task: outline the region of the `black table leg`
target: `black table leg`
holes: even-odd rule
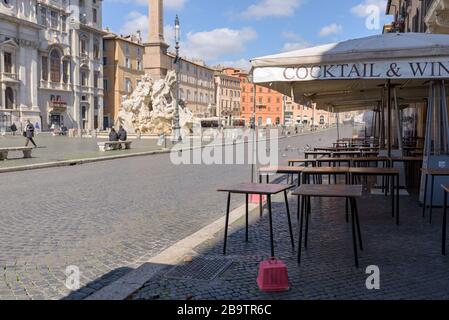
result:
[[[443,222],[442,241],[442,255],[446,255],[446,241],[447,223],[447,201],[448,193],[444,191],[443,218]]]
[[[291,218],[290,213],[288,201],[287,192],[285,189],[284,193],[284,197],[287,211],[288,222],[290,235],[291,240],[292,248],[294,248],[294,238],[292,228]]]
[[[396,224],[399,225],[400,223],[399,211],[400,193],[400,187],[399,174],[397,174],[396,177],[396,182],[397,180],[396,187]]]
[[[299,265],[301,260],[302,240],[303,223],[304,217],[304,211],[305,203],[304,205],[305,199],[305,197],[303,196],[298,196],[298,208],[301,207],[301,212],[299,228],[298,245],[298,255],[297,260]],[[301,206],[299,202],[299,201],[301,200]]]
[[[355,219],[357,230],[358,237],[359,241],[360,250],[363,251],[363,246],[361,232],[359,217],[358,209],[356,200],[354,197],[352,200],[354,209]]]
[[[231,194],[229,191],[228,195],[227,204],[227,208],[225,224],[224,244],[223,251],[223,255],[226,255],[227,238],[228,230],[229,217],[230,211],[230,206]]]
[[[271,195],[267,195],[268,204],[269,212],[269,218],[270,234],[271,252],[271,257],[275,257],[274,246],[273,228],[272,219],[272,212],[271,199]]]
[[[390,196],[392,200],[392,217],[395,217],[395,201],[396,203],[395,194],[395,178],[393,175],[390,180],[390,176],[387,176],[387,180],[389,183],[390,192]]]
[[[248,238],[249,229],[248,231],[249,225],[249,196],[250,195],[246,194],[246,201],[245,206],[246,212],[245,210],[246,215],[245,219],[246,225],[245,234],[245,238],[246,242],[249,242],[249,236]]]
[[[433,206],[434,189],[434,184],[435,176],[433,175],[431,175],[431,184],[430,205],[430,217],[429,221],[431,225],[432,222]]]
[[[305,236],[304,245],[306,249],[308,246],[308,231],[309,221],[309,217],[311,213],[311,198],[312,197],[308,196],[306,198],[305,215],[306,213],[305,222]]]
[[[353,245],[355,264],[356,268],[360,267],[359,266],[358,261],[357,244],[356,235],[355,220],[355,216],[354,212],[353,203],[351,203],[351,221],[352,231]]]
[[[424,193],[423,206],[423,210],[422,214],[423,218],[425,217],[427,202],[427,196],[428,180],[428,174],[424,173],[425,177],[425,184]]]

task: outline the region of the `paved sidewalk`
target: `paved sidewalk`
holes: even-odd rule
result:
[[[5,168],[29,165],[78,159],[82,159],[113,156],[139,153],[149,151],[161,150],[163,148],[157,145],[157,140],[151,139],[133,140],[132,149],[128,150],[113,151],[107,152],[99,152],[97,142],[106,141],[105,139],[87,138],[71,138],[63,136],[53,136],[48,133],[41,133],[35,137],[35,141],[39,148],[33,150],[31,159],[22,159],[22,152],[11,152],[8,157],[9,159],[5,161],[0,161],[0,168]],[[26,139],[19,135],[15,136],[7,135],[9,136],[0,136],[0,148],[5,147],[24,146]]]
[[[268,217],[266,211],[262,220],[256,217],[256,221],[250,227],[250,243],[244,243],[245,228],[243,219],[235,224],[228,240],[228,255],[226,259],[231,263],[229,268],[211,281],[193,280],[199,277],[198,271],[186,275],[194,279],[176,279],[168,273],[174,267],[168,266],[139,290],[132,295],[131,299],[245,299],[297,299],[301,300],[316,299],[449,299],[449,258],[440,255],[441,235],[441,210],[435,210],[435,220],[432,225],[422,218],[416,195],[401,197],[402,226],[397,227],[391,217],[389,199],[382,196],[366,195],[359,202],[360,219],[365,249],[359,256],[360,268],[356,269],[354,265],[350,224],[345,224],[344,211],[344,200],[327,199],[313,201],[309,235],[309,247],[307,251],[303,251],[301,267],[296,264],[296,251],[292,251],[289,239],[285,209],[282,198],[276,198],[273,215],[277,258],[284,260],[288,267],[291,288],[288,292],[267,294],[259,291],[256,282],[259,262],[269,257],[269,248]],[[203,244],[196,248],[198,255],[195,259],[207,258],[211,262],[223,260],[222,251],[223,233],[218,233],[214,240]],[[365,272],[366,266],[375,265],[380,268],[380,290],[367,290],[365,283],[368,276]],[[295,214],[294,222],[295,237],[297,241],[296,201],[290,198],[291,210]]]

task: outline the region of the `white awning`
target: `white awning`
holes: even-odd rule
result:
[[[338,109],[348,107],[352,108],[349,103],[359,102],[362,108],[373,106],[380,100],[382,88],[389,79],[397,89],[399,100],[414,102],[421,101],[428,96],[427,84],[430,79],[449,79],[449,35],[445,35],[414,33],[404,33],[396,34],[390,33],[363,38],[356,39],[289,52],[257,58],[251,61],[253,68],[253,82],[280,92],[289,96],[293,93],[296,102],[312,101],[317,103],[319,108],[331,105]]]

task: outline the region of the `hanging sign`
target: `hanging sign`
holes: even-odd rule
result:
[[[254,69],[254,82],[259,83],[278,81],[292,82],[299,81],[327,80],[374,79],[434,79],[449,78],[449,57],[435,59],[403,60],[394,61],[366,62],[331,64],[303,65],[284,67],[259,67]]]

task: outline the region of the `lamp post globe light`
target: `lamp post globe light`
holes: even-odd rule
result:
[[[176,15],[174,31],[175,31],[175,44],[176,54],[174,62],[176,66],[176,101],[175,112],[173,122],[173,143],[182,142],[182,137],[180,132],[179,113],[180,89],[180,72],[181,60],[179,54],[180,44],[179,46],[180,40],[180,24],[178,15]]]

